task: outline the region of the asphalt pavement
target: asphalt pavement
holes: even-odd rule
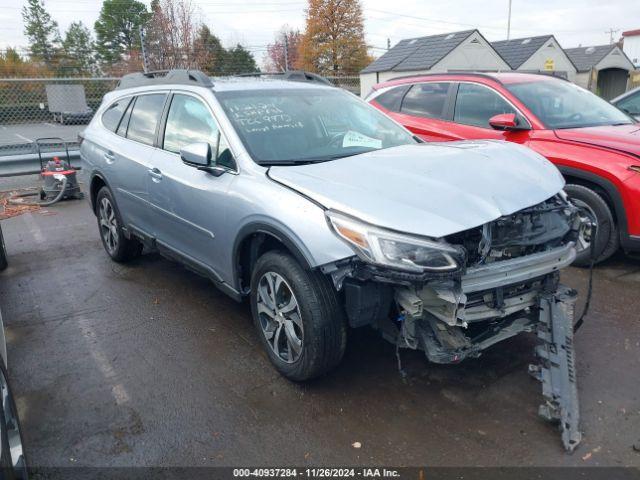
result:
[[[527,366],[533,359],[534,338],[525,334],[497,345],[480,358],[452,366],[429,365],[421,353],[406,351],[401,355],[409,379],[402,381],[392,346],[367,329],[351,330],[346,358],[335,372],[308,384],[294,384],[280,377],[270,365],[251,323],[249,305],[235,303],[203,278],[153,253],[125,266],[113,263],[102,249],[95,220],[86,201],[71,201],[1,221],[11,266],[0,274],[0,301],[7,330],[9,369],[24,430],[27,455],[32,466],[346,465],[513,466],[640,466],[640,453],[633,449],[640,441],[640,261],[619,255],[596,269],[592,309],[575,340],[584,441],[572,456],[564,452],[556,429],[536,416],[541,397],[540,385],[527,375]],[[570,268],[561,277],[585,298],[588,270]]]

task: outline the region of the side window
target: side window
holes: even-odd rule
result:
[[[393,88],[381,94],[373,100],[388,110],[396,112],[400,111],[400,106],[403,98],[405,94],[410,87],[406,86],[402,86]]]
[[[444,82],[442,83],[433,83],[417,84],[412,86],[405,96],[402,102],[401,112],[406,114],[440,119],[444,118],[450,82]]]
[[[621,109],[627,113],[631,115],[640,115],[640,92],[625,98],[617,103],[617,107]]]
[[[126,98],[117,101],[110,105],[105,111],[102,116],[102,122],[105,127],[110,130],[115,132],[118,127],[121,118],[131,99],[132,98]]]
[[[492,128],[489,124],[489,119],[498,114],[513,113],[517,113],[512,106],[508,103],[499,95],[487,87],[472,84],[462,83],[459,86],[456,102],[454,116],[454,121],[458,123],[485,128]]]
[[[131,113],[135,103],[135,99],[129,103],[129,104],[123,116],[117,129],[116,134],[126,138],[127,130],[128,126],[131,115]]]
[[[191,96],[187,95],[176,94],[173,98],[168,113],[164,135],[163,148],[168,151],[178,153],[183,146],[199,142],[206,142],[214,146],[218,133],[218,128],[212,115],[206,106],[203,102]]]
[[[157,126],[160,119],[166,96],[165,94],[151,94],[147,95],[141,95],[137,97],[131,113],[127,131],[127,138],[149,145],[153,145]]]

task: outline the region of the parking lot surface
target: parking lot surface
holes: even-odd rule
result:
[[[308,384],[298,385],[285,380],[272,369],[253,329],[248,304],[236,304],[204,279],[153,253],[125,266],[111,262],[101,247],[95,220],[86,201],[73,201],[1,221],[11,266],[0,274],[0,300],[7,330],[9,369],[25,434],[26,449],[31,466],[349,465],[510,466],[640,466],[640,454],[632,448],[640,439],[640,262],[620,255],[596,270],[592,309],[575,341],[584,441],[572,456],[563,451],[557,430],[537,417],[541,386],[527,374],[527,364],[533,360],[534,337],[521,336],[493,347],[482,358],[451,366],[430,365],[419,352],[402,351],[402,359],[409,378],[404,382],[399,374],[393,347],[368,329],[351,330],[346,357],[336,372]],[[570,268],[562,277],[584,297],[589,271]]]
[[[75,141],[79,132],[87,126],[85,125],[63,125],[51,122],[40,122],[42,123],[0,125],[0,145],[29,143],[38,138],[45,137],[59,137],[64,140]]]

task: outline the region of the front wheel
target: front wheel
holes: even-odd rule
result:
[[[564,188],[567,194],[575,205],[580,208],[583,216],[596,223],[595,254],[595,262],[599,263],[609,258],[615,253],[619,246],[618,230],[610,208],[601,196],[593,190],[581,185],[569,184]],[[579,233],[576,247],[577,255],[573,264],[580,267],[589,266],[591,262],[591,252],[592,232],[589,226],[584,226]]]
[[[251,305],[253,318],[258,334],[271,362],[282,375],[293,381],[305,381],[324,374],[338,365],[343,356],[346,345],[346,325],[344,313],[331,282],[322,273],[305,270],[292,256],[285,253],[274,251],[265,254],[259,258],[252,273],[251,286]]]

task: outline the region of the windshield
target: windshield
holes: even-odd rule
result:
[[[566,81],[547,79],[533,82],[506,84],[506,88],[518,98],[537,117],[550,129],[578,128],[595,126],[629,124],[634,122],[625,113],[594,94],[576,85]]]
[[[325,161],[416,142],[412,135],[372,107],[345,91],[337,88],[317,89],[278,89],[220,92],[216,94],[245,146],[255,161],[260,164],[292,164]]]

